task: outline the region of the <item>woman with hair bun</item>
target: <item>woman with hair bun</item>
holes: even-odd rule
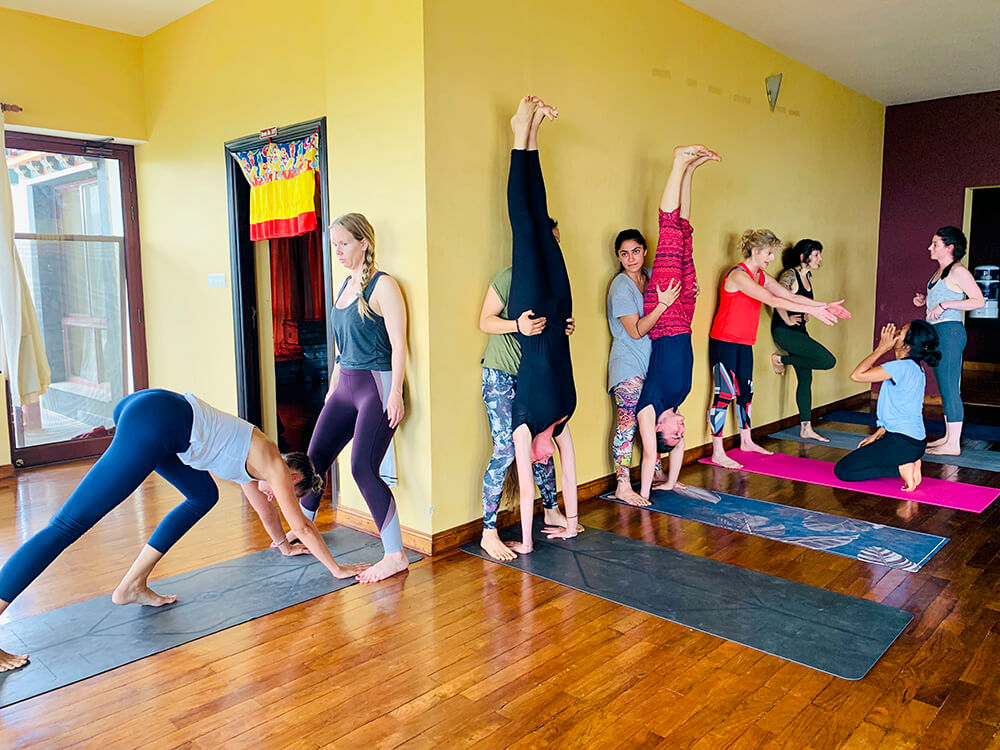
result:
[[[960,441],[964,418],[964,408],[960,393],[963,351],[968,341],[962,317],[963,311],[979,309],[985,305],[983,294],[971,273],[960,261],[966,253],[967,239],[958,227],[946,226],[937,230],[928,248],[931,259],[937,262],[939,267],[927,284],[926,291],[916,293],[912,301],[916,307],[926,306],[926,320],[933,325],[938,335],[942,354],[939,364],[932,369],[941,394],[945,420],[945,436],[928,444],[928,454],[959,455],[961,451]]]
[[[829,441],[813,429],[811,421],[812,403],[812,374],[814,370],[830,370],[836,365],[836,358],[829,350],[809,336],[806,327],[807,315],[775,308],[771,321],[771,332],[776,345],[786,353],[771,354],[772,366],[777,374],[784,375],[787,366],[793,367],[797,377],[796,402],[799,412],[801,437],[825,442]],[[802,239],[783,253],[783,271],[778,278],[779,283],[791,292],[812,299],[814,295],[812,283],[812,272],[821,267],[823,246],[819,241],[812,239]]]
[[[719,305],[710,333],[709,351],[714,383],[713,401],[708,413],[708,419],[713,438],[712,462],[724,468],[738,469],[743,467],[724,452],[722,433],[729,404],[736,400],[741,450],[771,454],[752,440],[750,418],[753,387],[753,345],[756,341],[761,303],[776,309],[810,315],[829,325],[834,325],[838,318],[851,317],[838,301],[834,303],[819,302],[805,296],[794,294],[763,271],[773,259],[775,250],[781,243],[777,236],[767,228],[743,232],[739,245],[745,260],[727,271],[721,286]]]
[[[883,326],[878,346],[852,371],[851,380],[858,383],[883,382],[877,402],[877,430],[859,443],[858,448],[840,460],[834,467],[835,476],[844,481],[859,481],[899,475],[904,481],[903,491],[914,491],[921,482],[921,459],[926,447],[926,436],[922,412],[925,383],[925,375],[919,363],[925,362],[933,368],[940,362],[939,338],[934,326],[922,320],[915,320],[898,331],[893,323]],[[896,358],[877,366],[877,361],[891,350]]]
[[[351,273],[338,290],[330,313],[338,355],[326,399],[307,449],[319,475],[324,476],[347,443],[352,440],[351,471],[379,531],[384,550],[383,559],[357,576],[363,584],[378,581],[407,569],[408,561],[403,549],[397,508],[391,491],[378,470],[404,412],[402,389],[406,359],[406,313],[401,291],[393,278],[375,268],[375,229],[361,213],[347,213],[331,224],[331,246],[337,260]],[[321,489],[302,498],[303,512],[314,519],[322,494]]]
[[[287,556],[310,552],[337,578],[350,578],[361,571],[364,565],[339,566],[313,523],[302,514],[297,498],[322,484],[307,456],[300,453],[281,455],[276,445],[251,424],[216,409],[189,393],[183,395],[162,389],[148,389],[131,394],[118,402],[113,413],[117,431],[110,445],[51,520],[8,559],[0,571],[0,613],[71,544],[130,496],[154,470],[182,493],[185,499],[160,522],[110,599],[117,605],[138,604],[157,607],[176,602],[176,596],[159,594],[148,587],[148,579],[159,560],[218,500],[219,490],[212,476],[238,483],[263,522],[275,545]],[[0,652],[0,672],[18,668],[28,663],[28,656]],[[286,542],[274,500],[299,540],[303,540],[305,547]]]

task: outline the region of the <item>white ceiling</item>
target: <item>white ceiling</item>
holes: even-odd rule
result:
[[[0,0],[0,7],[20,10],[138,36],[145,36],[207,4],[212,0]]]
[[[685,0],[686,4],[884,104],[896,104],[1000,89],[1000,0]],[[131,34],[144,36],[206,4],[210,0],[0,0],[0,7],[13,8]]]
[[[683,0],[686,4],[884,104],[897,104],[1000,89],[1000,0]]]

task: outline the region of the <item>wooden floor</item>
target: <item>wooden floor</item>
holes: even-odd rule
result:
[[[1000,501],[981,515],[903,503],[697,465],[686,469],[681,479],[695,485],[947,536],[952,539],[918,574],[895,571],[828,554],[598,501],[584,504],[583,523],[740,566],[909,610],[916,618],[865,679],[852,683],[457,552],[415,565],[405,577],[368,587],[352,587],[227,630],[0,711],[0,747],[372,748],[567,748],[1000,748]],[[156,477],[63,555],[8,611],[5,622],[111,591],[159,519],[178,501],[174,491]],[[158,572],[163,578],[260,549],[268,542],[234,487],[226,486],[218,506],[166,556]],[[0,559],[44,524],[86,470],[87,463],[22,472],[16,480],[0,482]],[[925,474],[999,486],[998,475],[931,465]],[[782,443],[771,446],[828,460],[843,455],[831,449]]]

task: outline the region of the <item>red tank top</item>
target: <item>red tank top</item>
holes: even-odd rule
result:
[[[710,337],[717,340],[750,345],[756,342],[761,303],[740,291],[727,292],[724,278],[720,290],[720,302],[710,333]],[[757,284],[764,286],[764,271],[758,268]],[[741,269],[753,278],[745,263],[741,263],[730,270]]]

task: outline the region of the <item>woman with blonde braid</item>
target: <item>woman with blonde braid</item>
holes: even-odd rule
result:
[[[409,564],[402,547],[401,532],[394,498],[386,482],[379,476],[379,467],[404,412],[402,392],[406,358],[406,313],[401,291],[393,278],[375,269],[375,233],[369,221],[361,214],[351,212],[335,220],[331,226],[331,247],[337,259],[351,273],[337,293],[330,312],[338,354],[330,383],[330,389],[310,441],[308,455],[322,477],[348,442],[352,441],[351,472],[379,530],[385,553],[383,559],[357,576],[360,582],[375,582],[405,570]],[[306,516],[315,517],[322,491],[304,496],[301,503]]]

